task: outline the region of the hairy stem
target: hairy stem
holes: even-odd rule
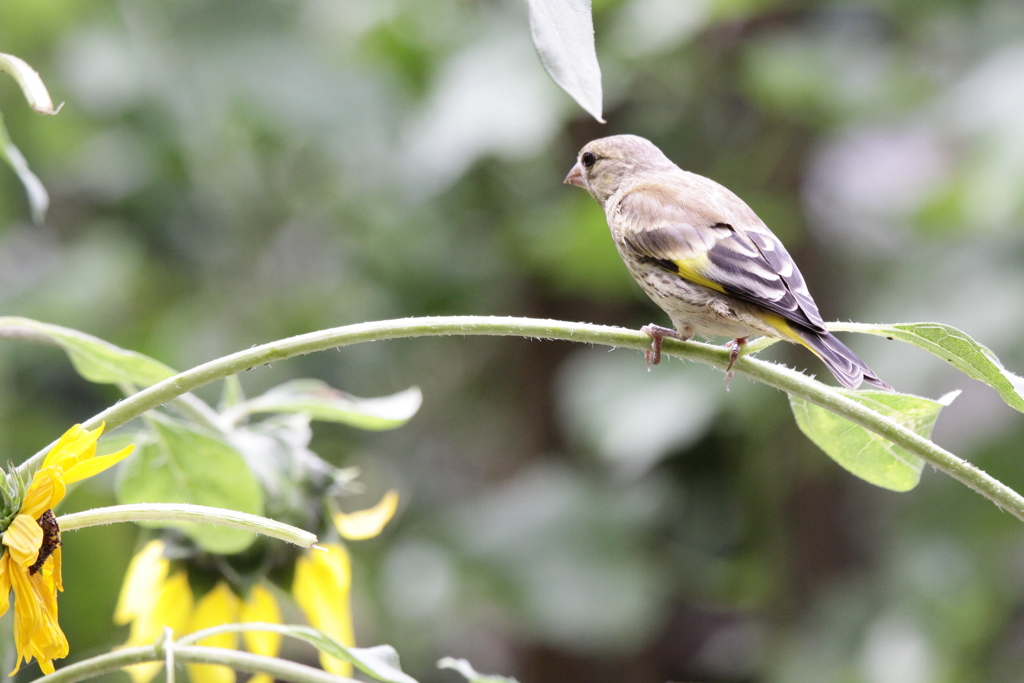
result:
[[[246,370],[307,353],[359,343],[390,339],[429,336],[515,336],[538,339],[560,340],[644,350],[650,347],[650,337],[641,332],[622,328],[549,320],[506,317],[453,316],[414,318],[364,323],[314,332],[264,344],[208,362],[156,384],[122,401],[90,419],[83,425],[92,428],[104,421],[112,429],[189,391]],[[1024,497],[984,472],[897,423],[842,395],[829,386],[782,366],[744,356],[733,365],[735,372],[816,404],[884,437],[973,489],[1024,522]],[[724,370],[729,363],[729,352],[722,347],[693,342],[681,342],[667,338],[662,349],[665,354],[699,362]],[[34,466],[45,454],[48,448],[31,457],[22,467]]]
[[[198,505],[162,503],[145,503],[98,508],[60,516],[56,519],[63,532],[92,526],[122,522],[173,521],[213,524],[269,536],[306,548],[314,546],[318,540],[314,534],[274,520],[250,514],[219,508]]]
[[[220,648],[191,645],[179,645],[172,643],[174,660],[178,662],[224,665],[240,671],[251,673],[268,673],[273,678],[294,683],[357,683],[352,679],[339,676],[308,666],[273,657]],[[122,649],[95,657],[64,667],[53,673],[38,679],[35,683],[71,683],[115,671],[132,664],[164,660],[168,640],[152,645]]]

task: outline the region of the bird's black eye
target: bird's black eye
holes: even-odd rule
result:
[[[581,158],[584,167],[589,168],[593,166],[596,162],[596,156],[592,152],[586,151],[588,152],[584,152]]]

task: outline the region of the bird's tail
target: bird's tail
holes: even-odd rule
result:
[[[821,333],[791,324],[790,330],[798,342],[805,346],[821,359],[841,384],[850,389],[855,389],[864,381],[886,390],[893,391],[892,387],[878,377],[858,356],[831,333]]]

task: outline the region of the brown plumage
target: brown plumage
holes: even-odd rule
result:
[[[740,198],[713,180],[681,170],[648,140],[631,134],[596,139],[584,147],[565,182],[587,189],[604,209],[614,242],[629,271],[648,295],[669,315],[676,330],[651,326],[643,328],[654,338],[648,362],[658,363],[662,337],[730,336],[733,362],[748,337],[765,335],[801,344],[817,355],[844,386],[856,389],[862,381],[890,390],[856,355],[828,331],[798,269],[782,243]]]

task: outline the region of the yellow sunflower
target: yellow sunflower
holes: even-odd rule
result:
[[[60,531],[52,510],[64,497],[67,485],[95,475],[128,456],[135,446],[129,446],[113,454],[96,458],[96,443],[103,430],[103,425],[91,432],[77,424],[65,433],[50,451],[25,492],[20,508],[1,536],[5,551],[0,559],[0,616],[10,607],[9,594],[13,587],[15,598],[15,618],[14,637],[18,658],[12,675],[18,671],[22,662],[28,663],[35,657],[43,673],[54,672],[52,660],[68,655],[68,643],[58,623],[56,593],[63,590],[61,572]]]
[[[282,623],[281,610],[268,584],[262,582],[254,585],[245,599],[239,598],[226,581],[220,581],[198,601],[194,600],[185,569],[180,569],[172,575],[170,561],[164,557],[165,545],[160,539],[149,542],[131,561],[122,588],[114,619],[117,624],[132,624],[126,647],[148,644],[156,640],[168,625],[177,637],[221,624],[240,622]],[[292,594],[310,624],[348,646],[355,645],[350,603],[351,565],[347,550],[340,544],[326,544],[305,553],[296,560]],[[349,514],[335,513],[333,520],[340,534],[349,540],[362,540],[379,534],[397,510],[398,493],[390,490],[375,507]],[[192,683],[235,683],[235,671],[222,665],[190,664],[188,668]],[[244,632],[242,640],[248,652],[275,657],[280,651],[281,635],[267,632]],[[148,683],[161,669],[162,663],[152,662],[125,667],[134,683]],[[227,633],[204,639],[199,645],[236,649],[239,645],[237,634]],[[344,676],[352,676],[351,663],[320,655],[324,670]],[[249,683],[272,683],[269,676],[261,674],[249,678]]]

